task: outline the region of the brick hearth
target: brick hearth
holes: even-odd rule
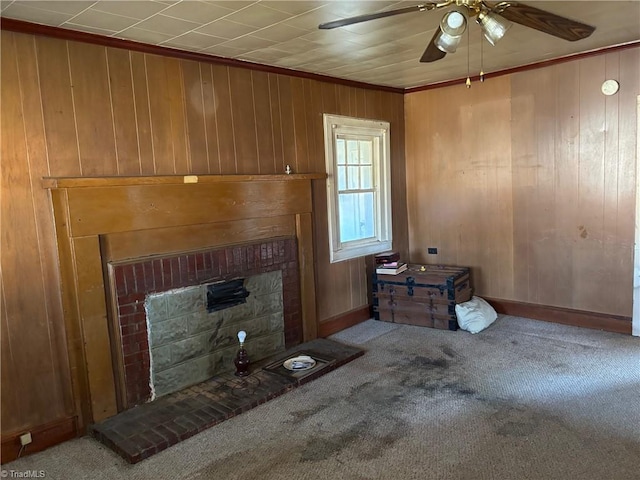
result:
[[[317,339],[295,347],[252,366],[249,377],[238,378],[232,373],[217,376],[179,392],[172,393],[152,402],[132,408],[91,427],[91,431],[94,437],[118,453],[130,463],[136,463],[200,432],[285,393],[303,384],[315,379],[364,354],[363,350],[324,339]],[[303,376],[282,374],[282,369],[277,369],[285,359],[305,353],[323,361]]]

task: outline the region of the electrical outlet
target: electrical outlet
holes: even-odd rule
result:
[[[32,437],[30,432],[28,432],[20,436],[20,442],[21,446],[25,446],[31,443],[32,443]]]
[[[437,247],[428,247],[428,254],[438,254]]]

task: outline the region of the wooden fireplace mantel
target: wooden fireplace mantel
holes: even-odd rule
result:
[[[237,244],[278,237],[293,237],[297,238],[303,334],[303,342],[317,337],[312,209],[312,181],[327,178],[325,173],[282,175],[206,175],[134,177],[85,177],[43,178],[43,187],[51,190],[60,262],[63,304],[74,397],[81,432],[89,425],[118,413],[117,386],[113,365],[117,362],[110,340],[109,312],[112,304],[105,266],[109,262]]]
[[[260,181],[265,182],[326,179],[326,173],[308,173],[306,174],[276,174],[254,175],[177,175],[155,176],[117,176],[95,177],[43,177],[42,184],[44,188],[73,188],[107,186],[152,185],[205,184],[227,182],[255,182]]]

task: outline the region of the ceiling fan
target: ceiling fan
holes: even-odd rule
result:
[[[351,17],[320,24],[319,29],[331,29],[381,18],[408,13],[441,9],[453,6],[457,7],[445,13],[438,28],[420,59],[420,62],[432,62],[444,58],[446,54],[455,52],[467,27],[467,18],[477,16],[476,20],[488,42],[495,46],[514,22],[569,41],[581,40],[591,35],[596,28],[522,3],[505,1],[493,5],[481,0],[446,0],[438,3],[431,2],[403,8]]]

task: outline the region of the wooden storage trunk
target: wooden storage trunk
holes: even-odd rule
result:
[[[471,300],[472,290],[470,282],[469,268],[443,265],[409,265],[409,269],[397,275],[374,274],[373,283],[374,318],[383,321],[423,326],[441,329],[457,330],[458,326],[454,305]]]

